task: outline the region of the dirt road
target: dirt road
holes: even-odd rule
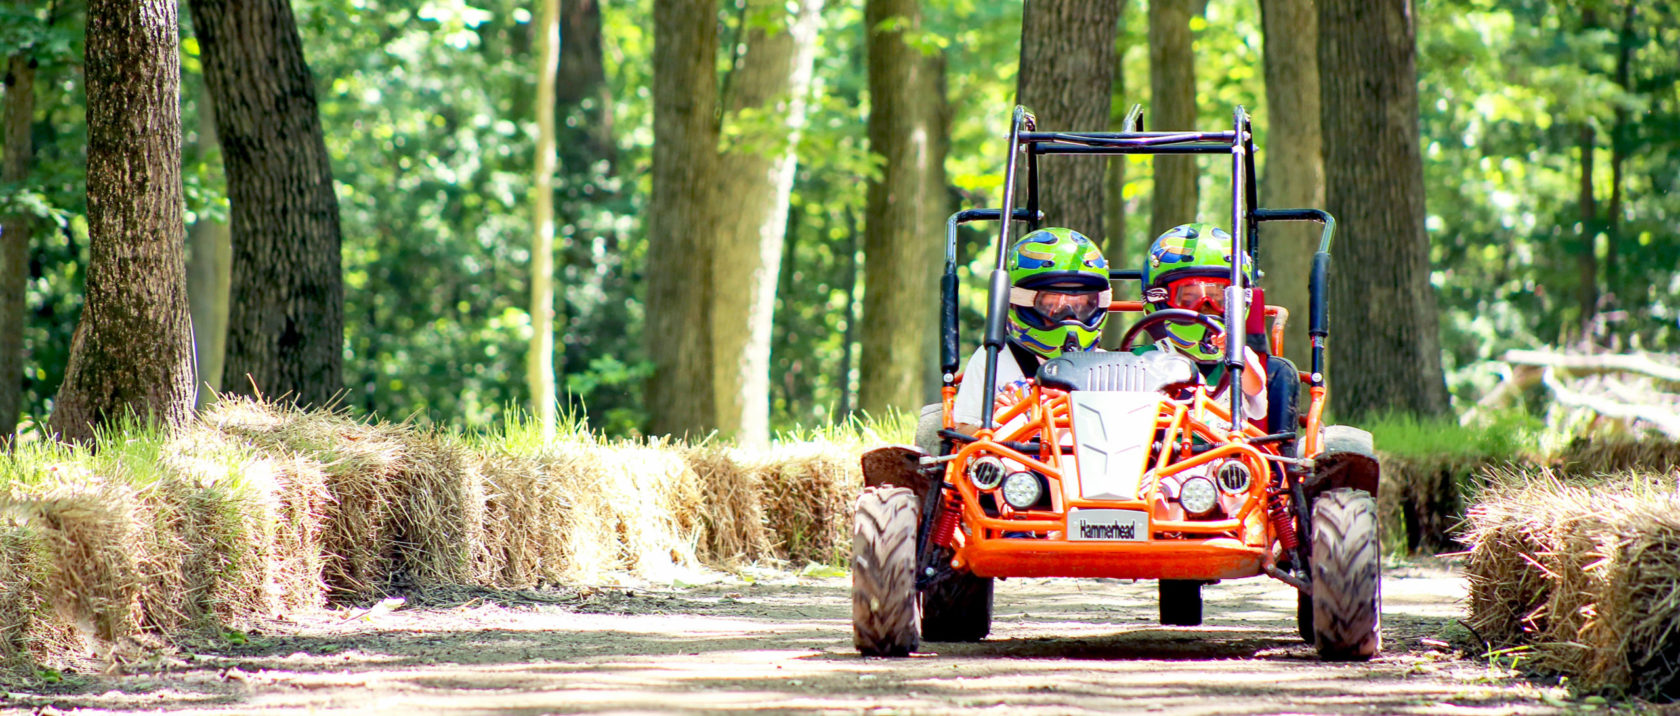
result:
[[[979,645],[931,644],[909,660],[862,659],[850,647],[849,578],[765,574],[685,588],[438,595],[388,611],[343,610],[305,615],[194,653],[127,666],[128,675],[107,677],[60,695],[9,694],[3,705],[56,711],[82,708],[227,713],[287,711],[413,713],[688,712],[824,712],[936,713],[986,709],[999,713],[1559,713],[1561,690],[1535,687],[1429,642],[1462,615],[1463,580],[1442,566],[1402,565],[1385,570],[1384,656],[1367,664],[1320,664],[1294,634],[1292,592],[1269,580],[1244,580],[1205,588],[1207,623],[1195,629],[1157,626],[1154,582],[1011,580],[999,584],[993,635]]]

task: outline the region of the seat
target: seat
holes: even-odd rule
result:
[[[1135,391],[1152,392],[1173,391],[1196,383],[1200,379],[1195,364],[1189,358],[1171,352],[1153,351],[1139,355],[1125,352],[1088,351],[1068,353],[1044,363],[1035,377],[1041,386],[1070,391]]]

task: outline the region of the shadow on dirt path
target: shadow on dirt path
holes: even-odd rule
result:
[[[928,644],[910,659],[862,659],[850,647],[849,579],[778,576],[681,589],[432,594],[394,611],[363,615],[361,610],[321,612],[266,625],[241,645],[225,644],[146,664],[54,694],[8,694],[3,706],[228,713],[287,711],[394,713],[763,712],[801,711],[939,713],[990,707],[1012,714],[1116,713],[1559,713],[1561,692],[1513,679],[1434,641],[1462,612],[1463,580],[1448,568],[1405,565],[1385,573],[1384,656],[1367,664],[1322,664],[1295,634],[1293,592],[1266,579],[1229,582],[1204,589],[1206,624],[1195,629],[1157,626],[1155,584],[1104,580],[1012,580],[998,584],[993,636],[978,644]]]

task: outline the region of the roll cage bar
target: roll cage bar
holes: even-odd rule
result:
[[[1313,258],[1309,280],[1309,333],[1311,345],[1311,385],[1324,387],[1323,354],[1328,333],[1326,293],[1335,218],[1321,209],[1258,209],[1251,118],[1242,106],[1235,108],[1233,130],[1214,132],[1144,132],[1141,105],[1134,105],[1125,117],[1122,132],[1039,132],[1034,115],[1019,104],[1013,111],[1001,209],[970,209],[954,213],[947,221],[946,260],[941,282],[941,370],[945,387],[954,386],[958,363],[956,245],[958,225],[985,219],[1002,223],[996,243],[996,261],[988,282],[988,306],[983,343],[987,356],[983,386],[995,384],[998,358],[1004,346],[1010,284],[1005,264],[1011,231],[1015,222],[1026,222],[1029,230],[1037,230],[1045,217],[1039,206],[1038,157],[1057,154],[1109,156],[1132,154],[1227,154],[1231,155],[1233,260],[1225,300],[1225,326],[1247,326],[1249,294],[1241,288],[1244,265],[1257,262],[1260,224],[1275,221],[1312,221],[1323,225],[1319,246]],[[1245,340],[1226,340],[1224,361],[1234,386],[1240,386]],[[1026,155],[1026,207],[1016,208],[1015,188],[1019,157]],[[1242,425],[1244,407],[1240,390],[1230,390],[1232,426]],[[1141,269],[1109,269],[1110,280],[1142,280]],[[993,429],[994,402],[982,400],[982,428]]]

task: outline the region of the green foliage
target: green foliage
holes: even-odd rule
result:
[[[1387,414],[1361,423],[1360,427],[1371,432],[1376,449],[1383,453],[1411,459],[1436,461],[1445,458],[1474,458],[1491,461],[1513,460],[1539,454],[1546,424],[1522,411],[1495,414],[1482,424],[1462,427],[1454,418],[1419,418],[1406,414]]]

